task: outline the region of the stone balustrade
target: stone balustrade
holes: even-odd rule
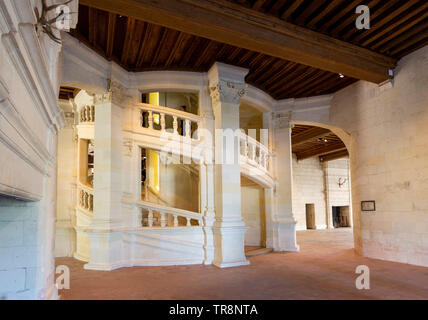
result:
[[[78,202],[79,208],[91,213],[93,212],[93,188],[89,186],[83,184],[79,184],[79,194],[78,192],[79,197]]]
[[[201,117],[190,113],[170,108],[160,106],[156,106],[144,103],[139,103],[140,111],[140,124],[144,129],[159,131],[162,133],[169,133],[175,135],[181,136],[188,139],[199,140],[199,137],[196,130],[200,128],[201,121]]]
[[[240,137],[240,149],[241,161],[246,162],[263,170],[264,171],[269,171],[270,165],[270,156],[271,156],[267,147],[259,142],[255,139],[243,133],[242,133]]]
[[[156,228],[175,227],[185,227],[202,226],[202,215],[199,213],[165,206],[145,201],[138,201],[136,204],[141,210],[142,215],[141,220],[141,227],[146,228],[151,228],[158,227]]]
[[[89,105],[81,108],[80,113],[80,123],[86,123],[88,122],[93,123],[95,120],[95,106],[93,105],[89,106]]]

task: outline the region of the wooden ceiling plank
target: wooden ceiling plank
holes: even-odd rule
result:
[[[180,32],[176,41],[165,63],[165,66],[168,67],[171,65],[175,58],[180,46],[181,46],[183,41],[184,41],[185,35],[184,33]]]
[[[128,58],[133,35],[134,31],[135,22],[135,18],[129,17],[127,19],[127,24],[125,38],[122,52],[121,57],[121,62],[126,65]]]
[[[378,83],[389,79],[388,69],[395,66],[396,60],[369,51],[312,31],[292,25],[260,12],[250,9],[222,0],[187,0],[183,1],[173,0],[159,0],[155,2],[147,0],[81,0],[80,3],[140,19],[147,22],[160,24],[166,27],[193,34],[213,40],[264,53],[283,59],[307,65],[329,71],[343,73],[352,77]]]
[[[397,28],[395,35],[404,32],[416,24],[428,17],[428,11],[424,10],[428,8],[428,1],[417,10],[415,10],[411,13],[394,22],[389,24],[374,34],[373,34],[367,39],[362,41],[361,45],[368,46],[379,38],[381,37],[395,28]],[[375,47],[377,48],[379,45],[384,43],[384,38],[380,41],[376,42]],[[423,8],[424,11],[426,12],[421,14]],[[413,16],[418,15],[418,18]]]
[[[306,88],[314,84],[314,82],[319,81],[319,78],[325,75],[326,73],[325,71],[319,70],[314,69],[309,75],[300,81],[300,82],[293,86],[291,91],[293,91],[293,92],[301,89],[302,88]]]
[[[329,13],[335,8],[341,4],[342,2],[343,4],[343,0],[332,0],[334,1],[329,1],[329,3],[326,8],[324,8],[321,12],[308,22],[307,26],[309,27],[313,27]]]
[[[322,156],[319,157],[321,162],[326,162],[335,160],[347,157],[349,156],[349,152],[347,150],[343,150],[341,151],[335,152]]]
[[[114,43],[115,32],[116,22],[116,14],[112,13],[109,13],[108,19],[107,36],[106,52],[106,56],[109,58],[111,57],[113,53]]]
[[[309,67],[303,66],[302,65],[301,70],[302,71],[296,72],[297,76],[292,77],[292,80],[286,82],[288,83],[285,86],[280,83],[276,84],[270,88],[271,90],[275,91],[275,89],[281,86],[281,89],[285,89],[284,90],[292,87],[297,83],[298,83],[309,74],[315,70]]]
[[[256,0],[252,6],[253,9],[258,10],[265,4],[266,0]]]
[[[290,62],[286,62],[286,64],[280,69],[282,70],[278,72],[272,76],[272,75],[266,80],[264,84],[266,88],[267,87],[270,86],[279,81],[284,80],[286,79],[286,75],[287,75],[292,72],[293,72],[294,69],[297,68],[297,64]]]
[[[301,95],[304,92],[309,92],[315,87],[319,88],[320,84],[321,84],[328,88],[332,85],[329,80],[333,79],[338,76],[334,74],[329,73],[325,73],[325,74],[314,80],[309,84],[304,87],[300,88],[300,90],[295,91],[290,89],[289,94]]]
[[[393,55],[397,55],[402,52],[406,50],[415,44],[422,40],[427,40],[428,38],[428,29],[425,29],[425,30],[416,35],[414,38],[408,39],[405,41],[406,45],[405,47],[401,46],[398,46],[392,50],[391,49],[391,54]]]
[[[293,22],[301,25],[305,23],[306,19],[320,7],[324,4],[324,1],[320,0],[318,0],[313,2],[309,5],[307,7]],[[329,1],[331,0],[327,0]]]
[[[352,35],[357,31],[355,27],[355,20],[357,16],[355,12],[355,8],[356,8],[358,4],[353,7],[350,15],[348,15],[346,19],[342,19],[341,23],[334,27],[329,33],[333,35],[333,36],[337,36],[341,33],[346,29],[352,30]],[[389,0],[379,8],[373,12],[373,8],[381,1],[379,0],[371,0],[367,5],[370,9],[371,14],[370,15],[370,19],[371,21],[388,9],[394,5],[397,0]],[[341,37],[345,39],[350,35],[346,34]],[[372,23],[370,28],[376,28]]]
[[[136,67],[139,68],[143,64],[145,56],[147,43],[148,43],[149,39],[150,38],[153,31],[153,25],[151,24],[147,24],[145,30],[142,43],[140,45],[139,51],[137,59]]]
[[[276,0],[273,5],[269,10],[268,12],[273,15],[277,16],[279,13],[281,9],[285,4],[288,1],[286,0]]]
[[[354,43],[366,38],[369,35],[375,33],[373,38],[377,38],[377,34],[381,33],[386,29],[385,25],[391,23],[391,20],[398,16],[405,11],[415,5],[420,1],[418,0],[409,0],[404,3],[402,3],[392,12],[382,18],[378,21],[375,22],[371,28],[351,38]],[[374,14],[371,18],[372,20],[375,19]]]
[[[357,5],[361,3],[361,0],[353,0],[355,1],[351,2],[344,8],[340,11],[344,13],[342,14],[337,14],[335,15],[329,20],[320,27],[320,32],[325,32],[331,28],[336,22],[342,19],[343,20],[345,16],[353,15],[357,6]]]
[[[289,7],[281,14],[280,18],[284,20],[287,20],[293,13],[304,1],[305,0],[295,0],[297,1],[293,1]]]
[[[389,37],[385,38],[387,40],[382,42],[386,43],[380,47],[380,51],[384,52],[398,45],[403,44],[404,44],[406,40],[417,34],[419,34],[428,28],[428,19],[424,22],[419,24],[415,27],[410,30],[409,30],[402,34],[398,31],[391,36],[393,37]],[[388,40],[392,39],[392,41]]]
[[[332,144],[324,146],[326,147],[319,148],[312,150],[310,149],[306,151],[302,152],[296,153],[297,160],[302,160],[313,157],[325,155],[340,151],[347,150],[346,146],[341,142],[340,142]]]
[[[156,49],[153,60],[152,61],[151,66],[157,66],[160,58],[160,53],[166,43],[168,36],[169,30],[163,27],[161,39],[159,41],[156,47]]]
[[[96,34],[97,20],[96,13],[96,9],[89,7],[89,11],[88,15],[89,21],[88,20],[89,30],[89,39],[88,39],[90,44],[95,44]]]
[[[313,127],[296,135],[291,137],[292,143],[292,147],[295,147],[307,142],[315,140],[319,138],[323,138],[328,135],[332,132],[328,129],[323,128],[319,127]]]
[[[421,48],[426,46],[428,42],[428,38],[426,35],[422,40],[418,42],[413,45],[403,48],[395,54],[399,59]]]

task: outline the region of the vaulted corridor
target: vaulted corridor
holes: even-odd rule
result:
[[[249,258],[251,265],[242,267],[220,269],[213,266],[200,266],[140,267],[124,268],[108,272],[84,270],[82,263],[70,258],[57,258],[55,263],[69,265],[71,274],[70,290],[60,290],[61,299],[183,299],[187,300],[212,299],[428,299],[428,273],[426,268],[366,258],[356,255],[353,250],[352,230],[348,228],[331,230],[297,231],[297,238],[301,252],[275,253]],[[355,279],[359,276],[354,272],[357,265],[367,265],[370,269],[370,290],[358,290],[355,286]]]

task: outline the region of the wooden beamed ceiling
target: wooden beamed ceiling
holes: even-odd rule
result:
[[[207,71],[214,62],[218,61],[250,69],[246,81],[271,95],[274,99],[298,98],[333,93],[360,79],[378,82],[387,79],[387,69],[393,67],[397,59],[427,44],[427,1],[409,1],[410,5],[400,6],[398,1],[365,1],[372,11],[371,30],[359,31],[355,28],[355,7],[361,2],[348,0],[286,1],[166,0],[153,1],[139,0],[80,0],[78,26],[71,34],[107,59],[116,62],[129,71],[172,70]],[[346,74],[344,78],[340,78],[338,73]]]
[[[59,99],[67,100],[72,99],[77,95],[80,90],[81,89],[73,88],[74,87],[61,86],[59,92]]]
[[[301,160],[318,156],[321,161],[329,161],[347,156],[349,155],[346,147],[339,137],[337,137],[334,133],[327,129],[313,126],[301,125],[295,125],[292,130],[291,140],[292,142],[292,152],[296,154],[297,160]]]

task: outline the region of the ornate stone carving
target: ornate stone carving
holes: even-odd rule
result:
[[[128,105],[133,105],[138,102],[132,94],[130,94],[129,90],[125,88],[118,83],[109,79],[108,82],[108,92],[103,94],[98,94],[94,96],[94,104],[100,104],[107,103],[111,102],[121,107],[124,107]]]
[[[219,80],[215,85],[210,87],[210,94],[213,104],[217,104],[221,102],[239,104],[241,98],[246,92],[246,84],[242,83]]]
[[[94,104],[97,105],[101,104],[108,103],[112,102],[112,93],[110,92],[109,92],[102,94],[98,94],[94,95]]]
[[[132,139],[125,139],[123,143],[123,145],[125,148],[125,155],[128,156],[132,156],[133,148],[133,146],[134,144]]]

